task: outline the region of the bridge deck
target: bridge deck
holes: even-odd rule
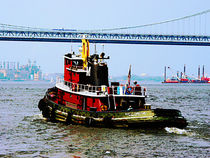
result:
[[[48,42],[81,42],[81,39],[85,37],[87,39],[92,43],[100,43],[123,44],[140,44],[163,45],[178,45],[199,46],[210,46],[210,36],[206,36],[186,35],[169,35],[147,34],[131,34],[115,33],[91,32],[87,32],[67,31],[69,32],[61,31],[38,31],[18,30],[0,30],[0,40],[7,41],[25,41]]]

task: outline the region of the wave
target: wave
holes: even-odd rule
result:
[[[192,136],[196,134],[195,133],[185,130],[186,129],[181,129],[173,127],[165,127],[165,129],[168,133],[172,133],[182,135]]]

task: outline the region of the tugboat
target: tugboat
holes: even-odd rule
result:
[[[164,81],[161,83],[210,83],[210,78],[205,76],[204,73],[205,75],[204,70],[204,64],[203,67],[203,75],[201,78],[200,73],[200,65],[198,68],[198,75],[197,79],[190,79],[186,74],[186,65],[184,65],[184,72],[183,74],[182,71],[179,79],[179,72],[177,72],[177,76],[175,77],[176,76],[172,76],[171,80],[170,78],[166,79],[166,67],[165,65],[164,72]],[[167,68],[170,69],[170,67]]]
[[[108,74],[108,67],[106,61],[110,57],[105,57],[105,53],[103,51],[100,55],[96,54],[90,55],[89,50],[89,41],[86,39],[82,39],[82,50],[81,54],[69,53],[64,55],[64,80],[57,79],[55,87],[48,89],[43,99],[40,100],[38,106],[42,113],[43,117],[50,121],[60,121],[69,124],[79,124],[88,126],[118,128],[149,128],[153,127],[156,128],[173,127],[184,128],[187,126],[187,122],[179,110],[171,109],[151,109],[151,105],[145,103],[146,93],[146,89],[142,87],[136,82],[132,85],[130,84],[131,68],[129,68],[128,79],[127,83],[124,85],[117,82],[113,82],[109,83]]]

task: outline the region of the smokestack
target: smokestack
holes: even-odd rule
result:
[[[13,70],[15,70],[15,62],[13,62]]]
[[[180,76],[181,79],[183,74],[183,73],[181,71]]]
[[[184,63],[184,78],[186,74],[186,65]]]
[[[203,66],[203,79],[204,77],[204,64]]]
[[[164,68],[164,82],[166,82],[166,65]]]
[[[19,62],[17,62],[17,70],[19,70]]]
[[[9,70],[9,62],[7,62],[7,70]]]
[[[200,79],[200,66],[199,64],[198,71],[198,79]]]
[[[28,61],[29,67],[31,67],[31,60],[29,58]]]
[[[179,78],[179,71],[177,71],[177,78]]]
[[[6,64],[4,60],[3,64],[3,68],[6,69]]]

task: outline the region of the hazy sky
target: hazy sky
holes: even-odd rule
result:
[[[64,28],[85,29],[112,28],[126,26],[132,26],[158,22],[186,16],[209,9],[210,5],[210,0],[128,0],[130,1],[122,0],[51,0],[17,0],[0,0],[1,4],[0,15],[0,23],[43,28]],[[109,67],[110,75],[116,76],[127,74],[130,63],[132,66],[132,73],[138,75],[145,73],[149,75],[162,75],[164,66],[166,65],[171,67],[174,71],[178,70],[182,72],[184,63],[187,65],[187,71],[189,75],[197,75],[197,67],[204,64],[206,68],[206,72],[210,77],[210,47],[175,46],[132,45],[120,45],[109,44],[105,45],[105,53],[110,56]],[[80,43],[76,44],[66,43],[50,43],[28,42],[10,42],[0,41],[0,61],[18,61],[22,64],[25,64],[29,59],[36,60],[44,72],[63,72],[63,55],[70,51],[71,45],[77,53]],[[100,44],[98,46],[99,52],[103,50]],[[208,15],[207,24],[209,24],[210,17]],[[193,28],[185,28],[185,30],[191,29]],[[209,32],[209,28],[207,27],[207,32]]]

